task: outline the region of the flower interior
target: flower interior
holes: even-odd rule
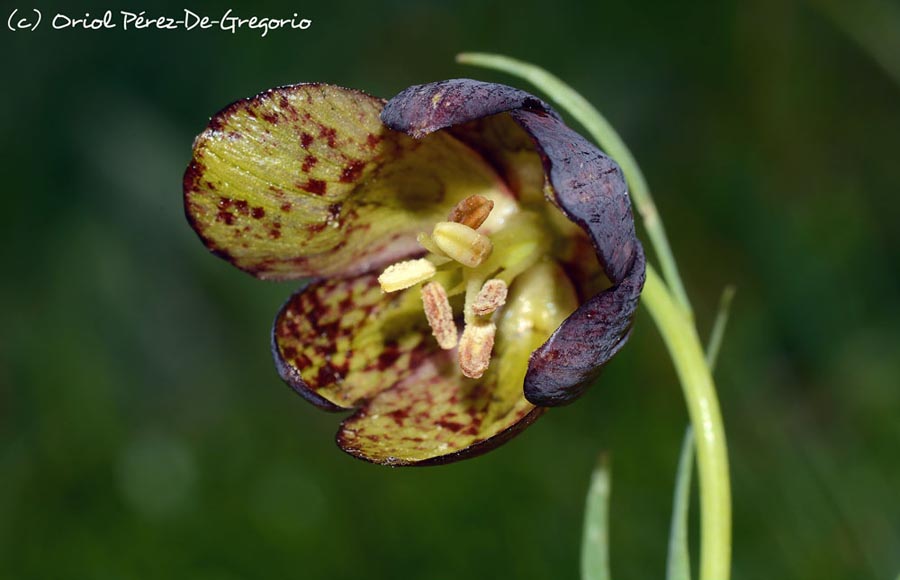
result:
[[[577,297],[565,274],[550,256],[554,235],[539,212],[520,209],[515,201],[502,199],[503,206],[494,211],[495,202],[480,195],[465,197],[453,208],[447,220],[436,223],[431,232],[421,232],[416,239],[428,254],[421,258],[398,262],[385,269],[378,279],[383,292],[393,292],[420,285],[423,310],[437,344],[444,350],[457,349],[458,366],[463,376],[472,379],[479,379],[489,367],[498,329],[503,337],[502,357],[510,368],[522,368],[523,379],[528,356],[578,305]],[[462,299],[462,331],[460,336],[454,314],[455,298]],[[541,341],[534,345],[523,336]],[[507,376],[503,379],[515,381],[517,377]]]

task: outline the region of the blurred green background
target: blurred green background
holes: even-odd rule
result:
[[[708,331],[722,286],[733,281],[739,289],[717,374],[730,445],[734,483],[734,578],[893,578],[900,570],[900,70],[900,7],[891,0],[715,2],[485,2],[311,0],[303,2],[144,4],[148,13],[177,15],[184,8],[216,16],[231,6],[244,16],[289,16],[294,10],[314,21],[311,30],[257,33],[50,30],[0,33],[4,87],[0,99],[4,177],[0,316],[0,578],[419,578],[577,578],[583,499],[597,453],[611,451],[613,472],[612,563],[616,579],[662,578],[673,480],[686,414],[671,363],[648,314],[641,312],[630,344],[585,399],[549,414],[525,434],[483,458],[439,468],[395,470],[368,465],[341,453],[332,442],[339,417],[319,412],[291,393],[275,375],[267,345],[270,319],[294,285],[258,282],[208,254],[182,216],[181,179],[193,138],[218,108],[272,86],[317,79],[388,97],[411,84],[458,76],[513,82],[510,78],[453,64],[461,50],[495,51],[535,62],[565,78],[608,115],[635,152],[653,188],[704,332]],[[57,11],[96,13],[116,5],[85,2],[43,7],[45,19]]]

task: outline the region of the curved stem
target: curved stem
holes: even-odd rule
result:
[[[644,221],[646,230],[660,262],[665,280],[648,264],[642,300],[653,318],[667,346],[681,383],[695,436],[700,490],[701,520],[700,580],[727,580],[730,576],[731,541],[731,495],[725,432],[711,371],[693,321],[692,311],[660,218],[640,168],[630,151],[606,119],[578,93],[555,76],[534,65],[499,55],[471,53],[457,55],[457,62],[499,70],[527,80],[544,92],[579,121],[606,152],[619,163],[630,186],[633,201]]]
[[[691,321],[676,304],[656,271],[648,265],[642,300],[656,323],[672,358],[683,389],[695,435],[699,478],[701,513],[701,547],[700,578],[704,580],[726,580],[730,575],[731,534],[731,502],[727,452],[724,428],[713,381],[697,332]]]

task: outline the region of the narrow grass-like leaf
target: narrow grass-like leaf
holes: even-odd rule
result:
[[[724,288],[720,300],[717,313],[706,350],[706,357],[710,372],[714,371],[730,313],[731,306],[736,290],[736,286],[730,285]]]
[[[684,437],[677,471],[668,551],[667,572],[666,576],[667,580],[690,580],[690,558],[688,540],[688,520],[692,471],[693,469],[694,443],[692,430],[690,426],[686,430]]]
[[[605,454],[600,457],[592,475],[586,502],[581,558],[582,580],[610,580],[609,549],[609,502],[611,487],[609,464],[608,458]]]
[[[857,44],[862,51],[882,68],[887,75],[900,87],[900,37],[897,33],[900,22],[900,5],[890,0],[858,0],[854,2],[846,2],[839,0],[810,0],[810,4],[818,9],[829,18],[836,28]]]

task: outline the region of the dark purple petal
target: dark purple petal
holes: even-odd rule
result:
[[[644,280],[645,261],[642,248],[636,236],[630,202],[624,177],[618,166],[589,142],[564,124],[546,103],[523,91],[502,85],[462,79],[409,87],[388,103],[382,113],[382,120],[388,127],[419,137],[436,131],[506,111],[531,137],[541,156],[547,178],[552,188],[549,199],[590,236],[600,263],[613,286],[583,303],[532,356],[525,380],[525,396],[534,404],[545,406],[563,405],[577,398],[598,375],[602,367],[621,347],[627,339]]]
[[[417,139],[436,131],[495,114],[515,110],[541,111],[555,118],[559,118],[549,105],[531,94],[508,86],[465,79],[453,79],[428,84],[411,86],[400,93],[387,103],[381,114],[382,122],[390,128],[407,133]]]
[[[638,245],[637,254],[626,277],[619,283],[591,298],[572,314],[531,357],[524,385],[525,397],[534,404],[544,406],[557,406],[573,402],[598,377],[604,365],[618,352],[628,339],[641,290],[644,284],[645,262],[642,248]]]

